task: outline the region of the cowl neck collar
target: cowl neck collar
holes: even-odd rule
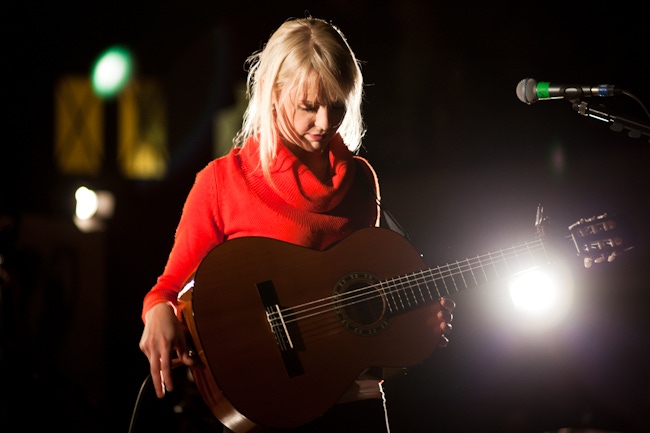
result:
[[[272,164],[271,175],[271,185],[262,173],[259,156],[259,143],[255,137],[249,138],[240,152],[242,171],[244,176],[252,191],[261,198],[275,197],[282,200],[292,207],[307,211],[321,213],[329,211],[338,205],[349,190],[354,178],[355,168],[353,155],[343,142],[338,133],[329,144],[329,172],[331,176],[325,182],[313,174],[284,144],[278,137],[276,156]]]

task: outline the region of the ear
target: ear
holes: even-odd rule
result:
[[[277,108],[279,105],[278,97],[276,92],[273,92],[272,97],[272,102],[271,100],[272,106],[272,111],[275,117],[277,114]]]
[[[274,109],[276,105],[279,105],[279,96],[278,94],[279,92],[277,88],[274,88],[271,93],[271,101],[273,105]]]

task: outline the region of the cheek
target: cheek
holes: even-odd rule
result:
[[[277,113],[275,119],[277,126],[280,131],[288,132],[293,130],[293,123],[292,114],[283,109],[282,111]]]
[[[311,127],[311,123],[310,116],[302,114],[298,111],[294,112],[292,117],[290,117],[288,121],[289,125],[288,126],[295,131],[299,133],[305,132]]]
[[[309,129],[305,126],[305,122],[295,111],[292,113],[287,111],[283,111],[277,114],[276,121],[277,126],[280,133],[284,138],[294,143],[298,143],[301,139],[302,135]]]

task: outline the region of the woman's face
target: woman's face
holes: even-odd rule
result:
[[[323,152],[328,149],[329,143],[336,133],[345,115],[345,104],[341,101],[325,102],[320,98],[317,86],[310,86],[309,90],[305,91],[294,89],[282,104],[276,114],[278,128],[286,145],[295,146],[307,152]]]

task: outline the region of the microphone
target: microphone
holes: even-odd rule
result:
[[[576,100],[582,97],[594,96],[605,97],[613,96],[621,93],[621,89],[613,85],[605,84],[594,86],[563,84],[537,81],[531,78],[525,78],[518,83],[516,91],[519,100],[529,105],[539,100],[560,99]]]

